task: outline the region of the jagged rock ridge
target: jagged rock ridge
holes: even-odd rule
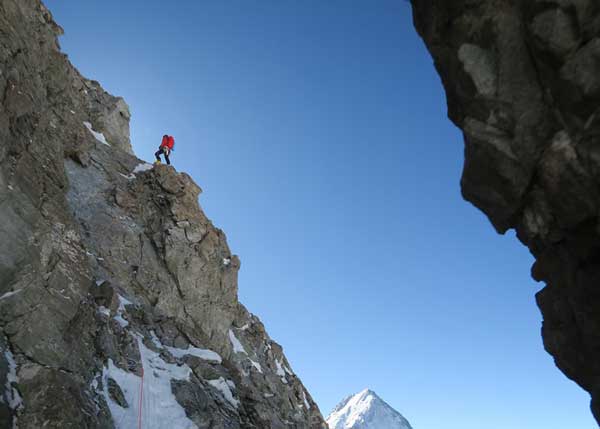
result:
[[[98,83],[83,78],[60,51],[56,37],[63,32],[39,0],[2,0],[0,8],[0,427],[35,428],[136,428],[141,416],[145,427],[250,428],[322,428],[325,424],[318,408],[289,365],[280,346],[269,338],[261,322],[237,301],[238,258],[230,252],[223,232],[213,226],[197,203],[201,190],[187,175],[167,166],[151,167],[133,156],[129,139],[129,110],[124,100],[107,94]]]
[[[600,209],[600,3],[595,0],[412,0],[415,26],[427,45],[446,90],[449,116],[464,132],[465,160],[461,183],[463,196],[483,211],[500,233],[514,227],[519,238],[537,258],[532,270],[533,278],[546,284],[536,297],[544,319],[542,333],[545,347],[563,372],[591,394],[593,414],[600,423],[600,233],[598,214]]]
[[[326,419],[330,429],[412,429],[408,421],[398,412],[385,402],[374,392],[369,389],[364,390],[356,394],[350,396],[341,401],[334,409]]]

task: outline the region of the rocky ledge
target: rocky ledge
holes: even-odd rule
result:
[[[427,45],[446,89],[449,117],[464,132],[465,160],[461,183],[463,196],[486,214],[499,233],[515,228],[519,238],[537,259],[531,273],[536,280],[545,282],[545,286],[537,295],[537,303],[544,317],[542,332],[545,347],[563,372],[592,395],[592,412],[600,423],[600,17],[600,4],[595,0],[412,0],[415,26]]]
[[[225,235],[208,220],[197,202],[201,189],[185,174],[176,172],[171,166],[151,166],[134,157],[129,140],[129,110],[124,100],[106,93],[97,82],[83,78],[60,51],[56,37],[63,32],[39,0],[5,0],[0,3],[0,301],[0,427],[31,428],[133,428],[143,419],[142,427],[205,428],[320,428],[326,426],[316,404],[293,372],[280,346],[269,338],[261,322],[240,304],[237,297],[237,275],[241,262],[227,247]]]

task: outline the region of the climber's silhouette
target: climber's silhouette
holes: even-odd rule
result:
[[[155,154],[156,160],[155,164],[160,164],[161,160],[160,155],[164,153],[165,159],[167,164],[170,165],[170,161],[169,157],[170,153],[174,150],[174,140],[173,136],[170,136],[165,134],[162,139],[162,141],[158,151]]]

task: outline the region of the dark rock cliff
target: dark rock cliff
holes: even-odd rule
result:
[[[461,183],[463,196],[486,214],[499,233],[512,228],[537,259],[531,273],[536,280],[545,282],[545,286],[537,295],[537,303],[543,315],[542,335],[545,347],[563,372],[591,394],[593,414],[600,423],[600,21],[600,3],[594,0],[412,0],[415,26],[427,45],[446,89],[449,117],[464,132],[465,160]]]
[[[60,51],[56,38],[62,31],[39,0],[0,0],[0,428],[132,428],[144,417],[144,427],[203,428],[319,428],[325,425],[317,406],[290,367],[280,346],[270,339],[261,322],[237,301],[238,258],[230,253],[223,232],[211,225],[198,204],[200,189],[188,176],[165,165],[153,168],[134,157],[129,140],[129,110],[123,99],[108,95],[98,83],[83,78]]]

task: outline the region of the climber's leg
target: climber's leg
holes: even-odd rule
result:
[[[161,161],[160,155],[163,153],[163,149],[162,148],[158,148],[160,149],[156,152],[155,151],[156,163],[160,163]]]

